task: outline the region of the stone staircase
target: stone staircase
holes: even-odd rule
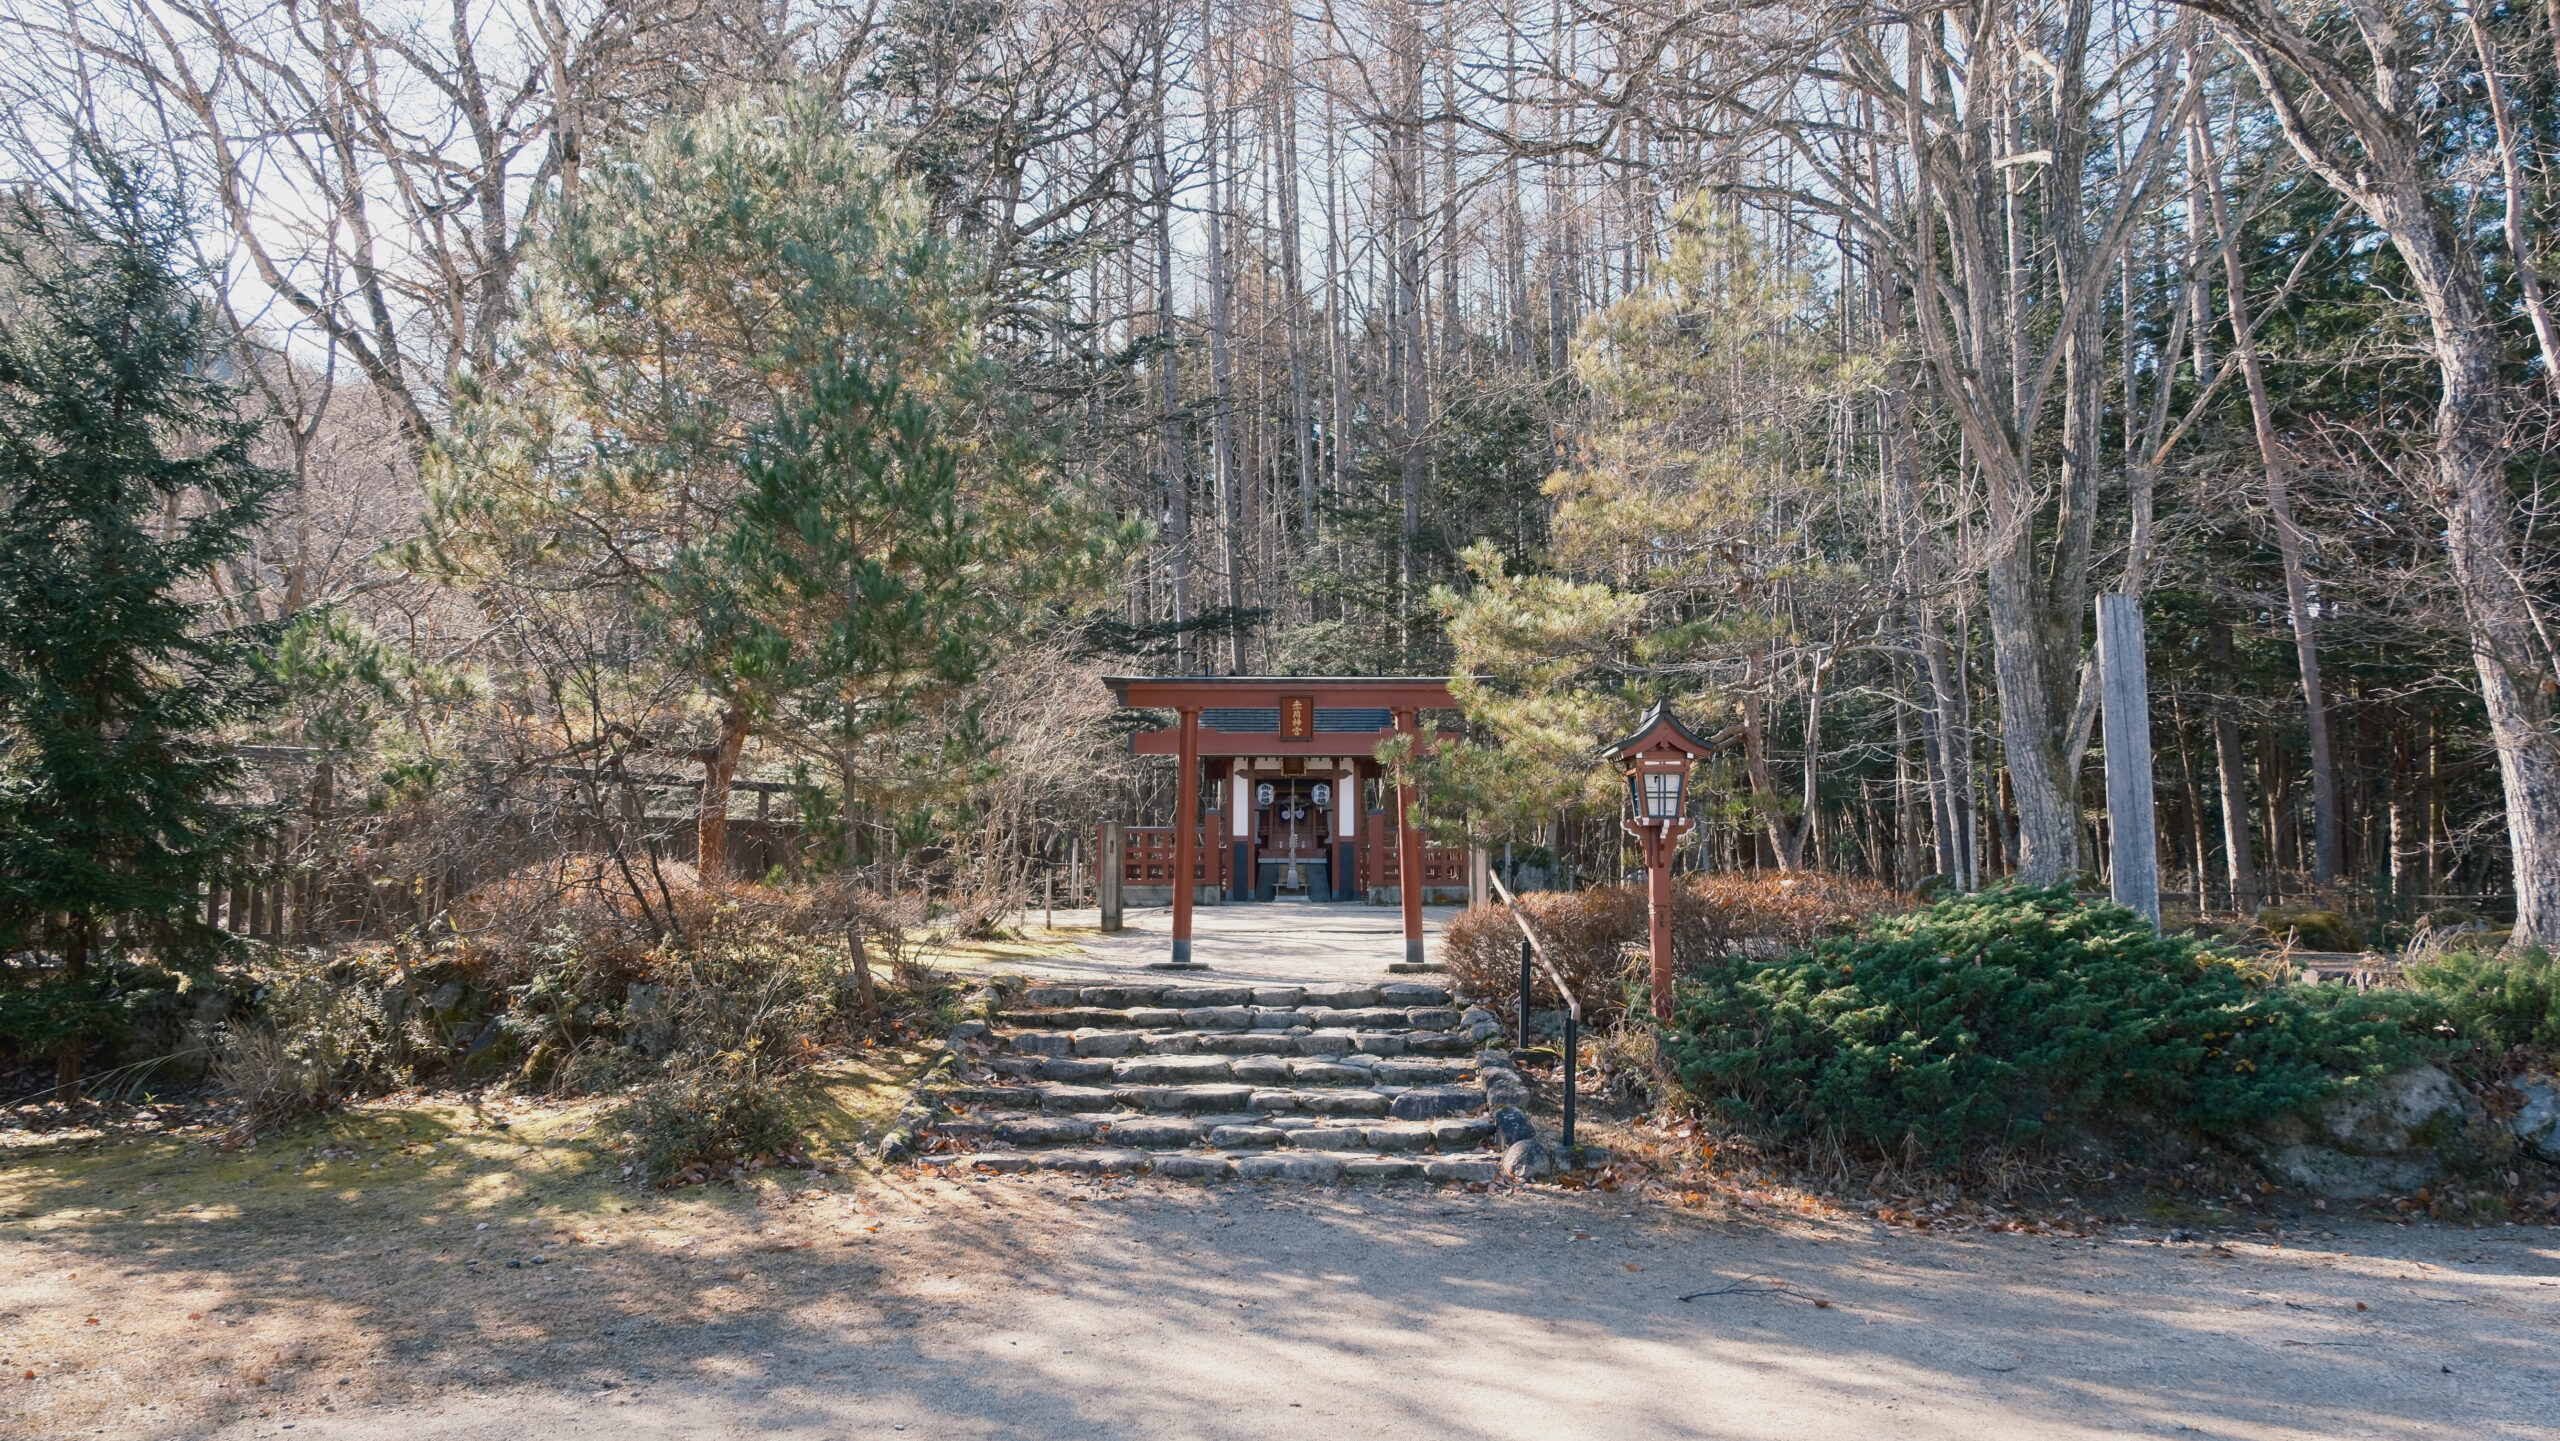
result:
[[[972,999],[976,1015],[951,1034],[956,1065],[934,1096],[940,1117],[923,1128],[922,1148],[974,1170],[1153,1174],[1198,1179],[1491,1181],[1500,1174],[1499,1147],[1531,1136],[1526,1089],[1504,1049],[1480,1049],[1502,1033],[1489,1011],[1461,1008],[1436,986],[1113,985],[1084,987],[1000,982]]]

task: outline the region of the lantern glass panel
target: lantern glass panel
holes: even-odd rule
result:
[[[1645,771],[1642,778],[1644,783],[1644,804],[1642,813],[1647,819],[1668,820],[1677,818],[1681,814],[1684,775],[1678,770]]]

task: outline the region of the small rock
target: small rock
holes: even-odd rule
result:
[[[1287,1144],[1295,1148],[1313,1150],[1346,1150],[1359,1148],[1364,1142],[1361,1129],[1350,1127],[1310,1127],[1297,1129],[1287,1132]]]
[[[1189,1146],[1199,1137],[1198,1127],[1187,1121],[1158,1119],[1146,1119],[1114,1123],[1105,1132],[1105,1139],[1114,1146],[1160,1149]]]
[[[1182,1023],[1189,1028],[1207,1031],[1242,1031],[1254,1029],[1254,1013],[1241,1005],[1214,1007],[1199,1007],[1183,1010]]]
[[[1156,999],[1165,1006],[1187,1009],[1201,1007],[1242,1007],[1253,1003],[1253,990],[1249,987],[1195,987],[1167,989]]]
[[[994,1138],[1007,1144],[1021,1146],[1049,1146],[1089,1140],[1095,1133],[1098,1123],[1090,1120],[1043,1117],[1001,1121],[994,1126]]]
[[[1517,1179],[1530,1180],[1542,1179],[1553,1174],[1557,1168],[1555,1157],[1545,1143],[1534,1138],[1513,1142],[1504,1153],[1500,1163],[1501,1174]]]
[[[1491,1117],[1496,1135],[1506,1146],[1535,1138],[1535,1126],[1522,1109],[1507,1106],[1495,1110]]]
[[[1389,1113],[1400,1121],[1427,1121],[1462,1115],[1475,1111],[1483,1104],[1481,1096],[1463,1087],[1451,1086],[1426,1086],[1408,1090],[1395,1098]]]
[[[1231,1076],[1237,1082],[1262,1086],[1285,1085],[1292,1079],[1290,1063],[1276,1056],[1247,1056],[1236,1059],[1231,1066]]]
[[[2525,1103],[2510,1123],[2512,1132],[2520,1142],[2540,1152],[2548,1159],[2560,1160],[2560,1087],[2551,1076],[2529,1075],[2516,1082],[2516,1087],[2525,1097]]]
[[[1491,1120],[1480,1118],[1446,1119],[1431,1122],[1430,1127],[1434,1142],[1444,1150],[1472,1148],[1494,1134],[1496,1128]]]
[[[1361,1134],[1366,1145],[1371,1149],[1383,1152],[1406,1152],[1423,1150],[1435,1141],[1434,1126],[1426,1124],[1404,1123],[1364,1128]]]
[[[1234,1163],[1237,1177],[1244,1179],[1266,1179],[1326,1183],[1338,1181],[1342,1174],[1342,1162],[1336,1157],[1319,1153],[1282,1151],[1240,1158]]]
[[[1144,1152],[1136,1150],[1093,1150],[1046,1153],[1039,1158],[1039,1164],[1045,1169],[1077,1174],[1122,1174],[1146,1169],[1151,1160]]]
[[[1390,1113],[1390,1098],[1372,1091],[1360,1090],[1318,1090],[1299,1091],[1299,1109],[1317,1115],[1386,1118]]]
[[[1100,1112],[1112,1109],[1117,1103],[1112,1091],[1091,1087],[1068,1085],[1052,1085],[1039,1088],[1043,1112],[1054,1114],[1070,1114]]]
[[[1222,1149],[1265,1149],[1282,1145],[1290,1133],[1274,1126],[1228,1125],[1214,1128],[1209,1135],[1210,1143]]]
[[[1371,1073],[1365,1069],[1330,1061],[1316,1060],[1300,1060],[1288,1064],[1287,1068],[1291,1079],[1301,1084],[1316,1085],[1366,1085],[1372,1078]]]

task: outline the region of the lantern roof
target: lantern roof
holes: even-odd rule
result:
[[[1607,749],[1604,754],[1610,759],[1625,761],[1647,752],[1668,749],[1680,751],[1693,760],[1709,754],[1713,748],[1711,743],[1696,736],[1672,713],[1667,699],[1658,702],[1646,715],[1635,732]]]

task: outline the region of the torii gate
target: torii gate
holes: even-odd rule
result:
[[[1176,756],[1178,775],[1171,875],[1173,938],[1168,968],[1201,968],[1191,955],[1195,867],[1205,859],[1208,880],[1236,898],[1271,899],[1282,892],[1329,900],[1359,899],[1365,786],[1381,777],[1374,747],[1394,734],[1420,735],[1419,712],[1457,708],[1444,677],[1171,676],[1105,678],[1117,699],[1126,706],[1174,710],[1177,726],[1132,737],[1136,753]],[[1393,809],[1394,863],[1408,963],[1419,967],[1424,957],[1422,906],[1431,876],[1420,832],[1408,823],[1418,796],[1410,785],[1399,788]],[[1207,857],[1196,856],[1203,763],[1222,770],[1226,804]],[[1385,856],[1371,854],[1367,874],[1383,875]],[[1365,844],[1374,852],[1385,838],[1374,829]]]

